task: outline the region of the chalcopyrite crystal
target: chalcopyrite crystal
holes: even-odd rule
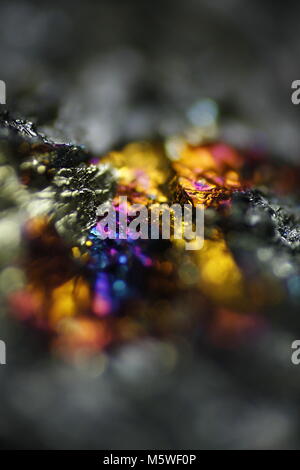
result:
[[[257,336],[267,325],[269,312],[279,312],[283,305],[288,305],[292,312],[300,295],[299,270],[299,211],[296,204],[297,181],[290,185],[287,169],[278,161],[269,161],[267,155],[258,156],[250,152],[240,152],[225,143],[217,141],[196,145],[183,140],[171,154],[164,142],[133,142],[104,156],[93,155],[79,147],[51,142],[26,121],[16,121],[5,115],[0,122],[1,190],[4,202],[2,214],[19,235],[7,243],[12,252],[20,245],[16,256],[2,260],[2,270],[12,265],[23,272],[23,285],[10,290],[7,300],[10,313],[19,320],[47,332],[50,347],[57,353],[70,358],[79,351],[89,355],[141,337],[162,336],[175,339],[188,337],[201,330],[210,344],[234,347]],[[129,204],[142,204],[148,207],[154,203],[204,204],[205,210],[205,239],[203,248],[192,252],[185,250],[183,241],[171,236],[170,240],[114,239],[100,238],[97,206],[109,201],[119,210],[117,203],[120,196],[126,196]]]

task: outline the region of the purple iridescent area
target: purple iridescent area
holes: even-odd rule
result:
[[[90,249],[91,259],[90,266],[95,276],[94,284],[95,296],[93,306],[93,310],[96,315],[103,316],[111,314],[118,314],[124,301],[139,295],[139,288],[136,282],[137,278],[142,279],[146,269],[153,265],[153,261],[147,251],[147,241],[144,241],[131,239],[129,234],[127,239],[120,239],[118,231],[115,232],[114,239],[109,238],[103,239],[103,226],[99,223],[90,232],[89,239],[92,243]]]

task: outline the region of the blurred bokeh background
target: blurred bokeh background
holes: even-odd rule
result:
[[[8,107],[14,115],[32,120],[50,137],[59,142],[81,144],[98,155],[132,140],[164,137],[182,131],[190,124],[192,107],[200,100],[210,98],[218,104],[221,118],[221,137],[240,147],[257,145],[288,162],[298,162],[300,156],[299,109],[291,103],[291,82],[299,78],[299,2],[287,2],[232,0],[166,0],[151,2],[142,0],[50,1],[2,0],[0,4],[0,79],[6,82]],[[217,350],[199,340],[196,334],[176,345],[153,338],[124,345],[109,356],[104,353],[88,364],[69,365],[51,356],[42,335],[7,318],[3,304],[1,315],[0,338],[7,342],[7,365],[0,368],[0,447],[8,448],[169,449],[232,448],[286,448],[299,446],[299,413],[300,371],[290,364],[290,346],[296,335],[292,324],[270,326],[264,335],[236,350]]]
[[[1,77],[8,84],[8,101],[10,106],[44,124],[54,124],[53,131],[64,139],[76,140],[96,150],[108,149],[117,142],[139,137],[147,137],[151,134],[174,132],[183,125],[188,110],[199,98],[208,97],[216,99],[224,111],[237,126],[247,124],[265,134],[269,144],[275,150],[296,159],[299,144],[297,108],[290,104],[290,84],[298,75],[299,40],[298,35],[298,3],[291,1],[285,2],[228,0],[224,1],[189,0],[183,5],[178,1],[165,0],[156,5],[137,0],[86,2],[57,2],[13,1],[5,1],[1,2],[1,40],[0,45]]]

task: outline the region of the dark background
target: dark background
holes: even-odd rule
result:
[[[209,97],[217,100],[223,114],[231,118],[230,124],[247,125],[261,133],[268,146],[292,159],[297,159],[299,143],[298,126],[299,110],[291,104],[290,93],[291,82],[299,77],[299,2],[290,2],[226,0],[222,1],[200,0],[150,2],[141,0],[74,1],[46,2],[3,0],[0,6],[0,52],[1,78],[7,82],[9,106],[43,124],[51,124],[51,134],[62,139],[75,140],[97,151],[105,151],[119,141],[175,132],[186,124],[185,120],[187,109],[199,99]],[[240,126],[237,133],[243,134]]]

